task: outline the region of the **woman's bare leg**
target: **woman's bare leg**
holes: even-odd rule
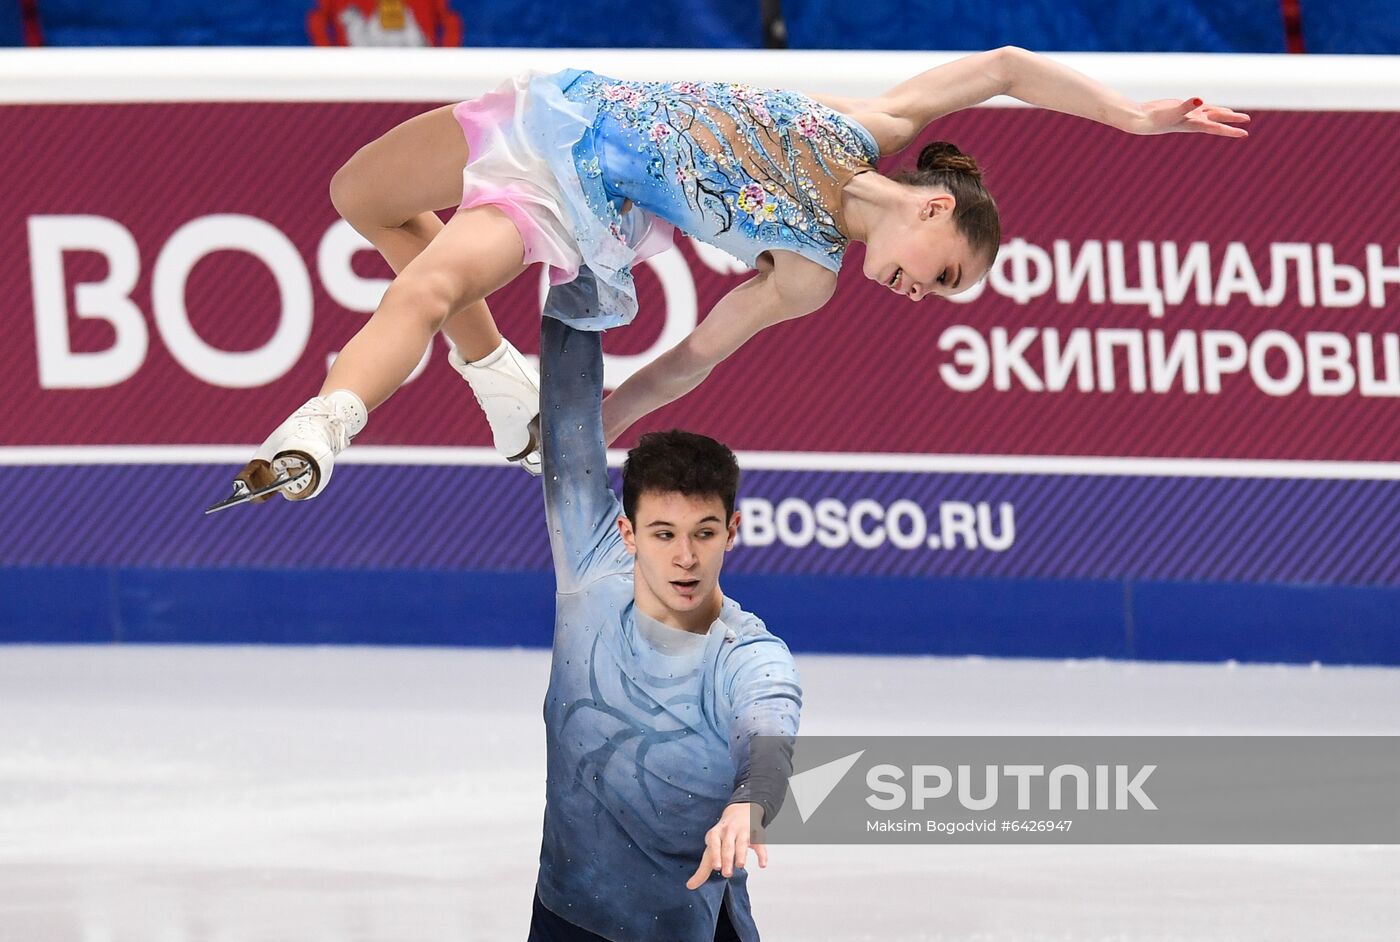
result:
[[[372,317],[335,359],[318,397],[306,403],[275,429],[235,479],[246,489],[232,500],[266,501],[272,493],[254,497],[249,492],[277,487],[288,499],[307,499],[320,493],[330,479],[335,457],[364,426],[369,411],[378,406],[403,383],[420,360],[424,349],[449,316],[480,303],[485,295],[509,282],[523,270],[524,243],[513,223],[496,207],[485,206],[459,212],[408,262],[389,287]],[[509,385],[495,411],[482,403],[498,445],[509,458],[529,465],[532,440],[526,423],[538,405],[537,386],[521,373],[518,352],[510,362],[516,373],[499,368],[500,354],[470,368]],[[480,381],[467,376],[475,389]],[[514,349],[501,344],[507,354]]]
[[[331,199],[340,215],[375,246],[397,275],[402,272],[444,228],[435,211],[459,205],[462,195],[462,176],[469,154],[463,131],[447,105],[409,119],[360,149],[331,179]],[[463,306],[446,320],[443,328],[466,360],[480,359],[493,351],[502,341],[485,301],[480,298]]]
[[[474,306],[484,311],[483,299],[518,276],[523,269],[524,244],[517,229],[505,214],[491,205],[460,211],[405,266],[386,291],[377,311],[336,358],[326,378],[321,396],[342,388],[355,393],[369,410],[378,406],[408,378],[435,333],[452,317]]]

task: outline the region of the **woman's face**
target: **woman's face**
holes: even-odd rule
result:
[[[888,212],[877,221],[867,240],[863,273],[868,278],[914,301],[930,295],[951,296],[968,289],[986,274],[986,259],[972,250],[967,241],[952,222],[953,197],[944,192],[924,199],[915,211],[905,207]]]

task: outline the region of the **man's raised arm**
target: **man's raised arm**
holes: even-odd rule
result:
[[[632,566],[616,527],[622,506],[609,486],[602,423],[603,362],[600,333],[574,329],[549,313],[596,304],[591,274],[584,268],[576,281],[551,288],[542,322],[540,423],[545,503],[559,592],[571,592],[589,581],[591,575],[615,572]]]

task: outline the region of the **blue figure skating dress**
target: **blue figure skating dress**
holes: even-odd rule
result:
[[[870,133],[853,120],[798,93],[727,83],[618,81],[583,70],[518,76],[486,96],[457,105],[454,112],[465,132],[471,156],[464,172],[463,208],[493,204],[513,220],[525,244],[525,261],[548,264],[553,285],[573,281],[583,265],[593,272],[586,304],[548,311],[583,329],[603,329],[629,323],[638,309],[631,266],[671,246],[673,226],[752,265],[763,251],[791,251],[836,271],[849,241],[841,211],[841,190],[854,174],[873,169],[880,152]]]

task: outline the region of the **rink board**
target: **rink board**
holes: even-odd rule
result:
[[[1400,482],[1384,481],[1085,475],[767,471],[746,474],[741,505],[748,513],[725,569],[724,590],[760,616],[796,650],[875,653],[1400,664],[1395,625],[1400,606]],[[124,465],[0,467],[0,491],[27,495],[10,517],[30,539],[8,546],[0,576],[0,641],[548,645],[552,633],[553,583],[538,483],[512,467],[350,465],[337,469],[334,486],[312,504],[272,503],[203,517],[201,505],[225,485],[228,467]],[[141,497],[143,484],[159,492],[159,500]]]
[[[1109,581],[735,575],[724,580],[727,593],[758,612],[795,652],[875,654],[1397,665],[1393,616],[1400,604],[1400,590],[1371,588]],[[53,568],[0,570],[0,642],[45,643],[317,644],[548,647],[553,631],[553,579],[547,574],[377,570],[212,570]]]
[[[1400,66],[1395,59],[1071,56],[1067,60],[1139,98],[1195,93],[1255,112],[1251,140],[1131,136],[1064,116],[1022,108],[982,107],[942,120],[924,139],[953,139],[980,159],[1005,216],[1001,261],[971,299],[913,305],[863,278],[861,248],[850,250],[834,300],[821,313],[763,332],[691,394],[625,434],[680,425],[730,443],[746,469],[743,539],[727,563],[725,587],[802,650],[1220,660],[1400,663],[1400,178],[1376,172],[1375,154],[1400,152]],[[485,423],[436,342],[421,374],[378,411],[316,502],[199,516],[271,427],[309,394],[384,291],[388,269],[336,216],[325,191],[333,171],[362,144],[427,106],[479,94],[520,69],[582,65],[629,78],[709,77],[864,96],[942,60],[926,54],[704,54],[533,50],[425,53],[200,52],[0,55],[0,136],[26,145],[0,182],[0,287],[8,328],[0,336],[0,497],[6,504],[0,553],[0,639],[548,644],[550,576],[537,484],[493,459]],[[614,386],[685,334],[747,272],[682,236],[675,249],[638,268],[639,318],[604,338],[609,383]],[[542,282],[533,271],[489,299],[503,332],[528,354],[536,349]],[[1317,142],[1344,142],[1318,171]],[[912,163],[913,151],[883,160],[882,169]]]

